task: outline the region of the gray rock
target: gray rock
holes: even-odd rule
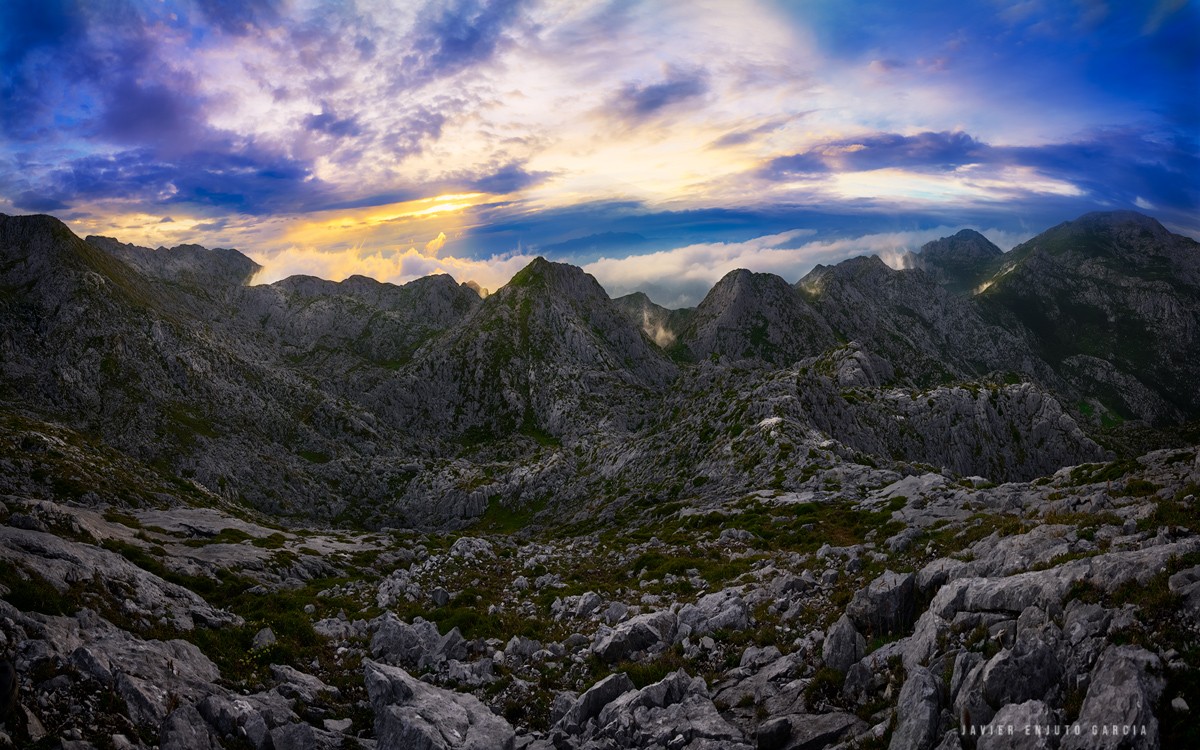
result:
[[[1056,659],[1054,646],[1044,640],[1036,632],[1024,631],[1012,649],[1004,649],[994,656],[985,666],[982,675],[983,698],[996,710],[1007,704],[1022,703],[1031,699],[1044,700],[1060,681],[1062,670]]]
[[[252,647],[257,650],[264,649],[276,643],[277,639],[272,629],[268,627],[260,630],[254,637],[252,643]]]
[[[401,668],[368,661],[364,664],[367,691],[375,714],[375,732],[380,748],[410,748],[414,750],[514,750],[515,732],[507,722],[496,716],[474,696],[439,689],[415,679]]]
[[[639,615],[621,623],[611,630],[598,632],[591,651],[611,663],[627,658],[633,653],[654,647],[670,644],[675,634],[677,618],[670,610]]]
[[[433,663],[441,637],[434,623],[416,617],[411,625],[402,621],[394,614],[389,611],[377,619],[377,628],[371,642],[371,652],[373,657],[391,664],[420,667]]]
[[[1138,646],[1108,646],[1092,671],[1091,681],[1077,723],[1086,729],[1078,736],[1071,734],[1062,741],[1062,750],[1082,750],[1086,748],[1126,748],[1157,747],[1159,743],[1159,726],[1154,711],[1165,684],[1160,657]],[[1089,730],[1093,727],[1098,729],[1116,727],[1116,732],[1096,733]]]
[[[899,633],[912,624],[915,616],[915,574],[903,574],[887,571],[869,583],[867,587],[856,592],[846,610],[846,614],[862,631],[877,634]]]
[[[987,733],[980,737],[976,745],[977,750],[1049,750],[1056,746],[1059,735],[1053,731],[1059,722],[1054,712],[1043,701],[1032,700],[1019,704],[1009,704],[1001,707],[989,724],[998,730],[994,733]]]
[[[624,672],[611,675],[599,681],[576,699],[565,711],[554,727],[568,734],[579,734],[588,721],[598,716],[607,705],[620,696],[635,689],[633,684]]]
[[[823,660],[827,666],[844,672],[863,657],[866,644],[865,638],[856,630],[852,621],[847,615],[843,614],[830,629],[823,644],[822,652]]]
[[[323,694],[335,698],[341,694],[338,689],[327,684],[315,676],[307,674],[286,665],[273,665],[269,666],[272,677],[278,684],[277,690],[287,698],[303,701],[306,705],[316,703]]]
[[[346,738],[342,733],[318,729],[306,723],[296,722],[277,727],[271,730],[271,741],[275,750],[286,748],[290,750],[340,750],[345,747]]]
[[[602,605],[602,600],[600,596],[594,592],[590,591],[581,595],[575,607],[574,614],[575,618],[581,618],[588,617]]]
[[[785,717],[790,726],[786,743],[780,746],[784,750],[818,750],[859,735],[869,727],[866,723],[853,714],[835,712],[823,714],[795,714]]]
[[[1173,593],[1182,596],[1186,606],[1194,611],[1200,611],[1200,565],[1173,574],[1168,581],[1169,590]]]
[[[890,750],[928,750],[940,736],[939,721],[941,709],[940,684],[930,671],[923,667],[917,667],[907,678],[900,692],[896,708],[897,723],[889,746]]]
[[[775,717],[762,722],[757,729],[757,750],[782,750],[787,743],[791,736],[791,720],[787,717]]]
[[[605,706],[598,717],[594,737],[599,740],[610,740],[623,748],[637,748],[657,745],[681,748],[685,750],[716,750],[723,747],[732,750],[751,750],[743,734],[722,717],[709,697],[703,678],[692,678],[680,670],[637,692],[626,692]]]
[[[221,750],[221,746],[204,719],[194,706],[189,705],[175,710],[164,720],[160,729],[159,740],[161,750]]]
[[[702,596],[695,604],[686,604],[679,610],[678,617],[680,626],[687,626],[689,633],[694,636],[704,635],[720,629],[735,630],[742,630],[748,627],[748,608],[746,603],[738,592],[730,589],[727,589]]]

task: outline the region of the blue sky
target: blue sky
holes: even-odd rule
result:
[[[264,281],[302,272],[337,279],[357,272],[400,283],[439,270],[495,288],[537,254],[585,265],[614,295],[642,288],[664,305],[694,304],[710,283],[736,266],[775,272],[794,281],[814,264],[874,251],[887,258],[969,225],[1006,248],[1053,224],[1092,210],[1137,208],[1181,232],[1200,237],[1200,9],[1187,1],[863,2],[819,0],[800,2],[321,2],[296,0],[93,1],[15,0],[0,5],[0,212],[53,212],[82,234],[100,233],[151,246],[188,242],[240,248],[265,266]]]

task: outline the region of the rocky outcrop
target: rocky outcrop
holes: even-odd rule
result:
[[[402,669],[367,661],[364,666],[367,690],[375,716],[375,733],[380,746],[421,750],[513,750],[516,733],[509,724],[493,714],[474,697],[438,689],[413,678]]]
[[[835,338],[829,326],[785,280],[777,276],[739,269],[731,272],[719,281],[696,308],[679,338],[680,345],[696,360],[723,357],[733,361],[754,360],[785,366],[822,351],[834,343]]]

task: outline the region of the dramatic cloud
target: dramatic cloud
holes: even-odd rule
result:
[[[878,255],[891,266],[900,268],[907,253],[914,252],[927,242],[953,234],[961,228],[940,226],[924,230],[873,234],[827,241],[806,241],[814,232],[799,230],[755,238],[746,242],[696,244],[664,251],[616,258],[602,258],[584,266],[613,297],[644,290],[655,302],[671,308],[695,306],[716,282],[730,271],[740,268],[777,274],[793,284],[818,264],[830,264],[861,255]],[[987,229],[982,232],[1004,250],[1029,237],[994,229]]]
[[[708,74],[703,69],[687,70],[668,68],[661,80],[650,84],[629,83],[622,87],[612,105],[613,109],[629,120],[640,121],[651,117],[682,102],[701,98],[709,91]]]
[[[981,160],[981,153],[987,148],[965,132],[927,132],[912,136],[886,133],[822,143],[802,153],[772,159],[764,170],[768,176],[779,179],[807,173],[862,171],[884,168],[905,168],[946,170]]]
[[[110,3],[12,0],[0,4],[0,211],[54,211],[77,229],[150,245],[195,242],[238,246],[255,257],[327,258],[332,271],[360,262],[401,277],[430,262],[425,244],[445,234],[434,261],[506,258],[540,252],[580,264],[695,246],[735,245],[804,228],[811,241],[966,224],[1023,233],[1097,209],[1141,208],[1176,230],[1200,235],[1199,6],[1195,3],[965,3],[915,2],[781,3],[771,0],[572,4],[508,0],[427,0],[411,3],[196,0],[125,0]],[[774,263],[767,252],[748,259]]]

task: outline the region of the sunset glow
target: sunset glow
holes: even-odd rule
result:
[[[265,266],[266,280],[296,272],[363,273],[398,282],[435,270],[502,284],[514,258],[542,255],[583,264],[645,256],[711,243],[741,244],[800,229],[827,243],[871,235],[969,226],[1016,237],[1091,209],[1148,209],[1173,230],[1200,235],[1197,141],[1200,15],[1195,2],[1119,3],[1037,0],[1021,3],[766,2],[644,3],[472,1],[413,3],[134,1],[111,13],[94,4],[22,0],[1,9],[0,212],[52,212],[78,230],[152,246],[189,242],[239,248]],[[684,302],[694,302],[685,288],[648,274],[643,281]]]

